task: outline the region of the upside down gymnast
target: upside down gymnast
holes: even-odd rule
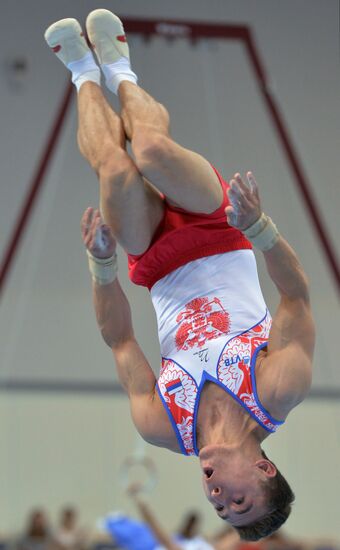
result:
[[[45,33],[46,42],[71,72],[77,91],[79,119],[78,140],[80,150],[98,176],[100,184],[100,211],[89,207],[82,217],[82,232],[93,280],[94,303],[99,327],[105,342],[112,350],[121,384],[129,395],[133,420],[138,431],[147,442],[180,453],[199,456],[204,492],[220,517],[230,523],[245,540],[256,540],[273,532],[288,518],[294,496],[286,480],[261,449],[261,443],[281,426],[290,411],[305,398],[311,383],[311,368],[314,343],[314,328],[306,277],[295,253],[262,209],[257,184],[252,173],[235,174],[228,185],[207,160],[173,141],[169,133],[169,117],[165,108],[137,85],[137,75],[131,70],[128,45],[121,21],[109,11],[101,9],[90,12],[86,24],[91,50],[76,19],[64,19],[50,26]],[[156,313],[162,358],[158,381],[134,336],[129,305],[117,278],[116,241],[128,254],[129,276],[134,283],[148,287]],[[268,272],[280,295],[280,303],[272,321],[261,292],[252,245],[263,252]],[[119,96],[121,115],[115,113],[105,99],[100,84],[101,70],[109,90]],[[126,150],[126,140],[131,142],[132,156]]]

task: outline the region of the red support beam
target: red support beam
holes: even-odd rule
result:
[[[70,105],[73,91],[73,86],[70,82],[66,89],[59,107],[48,138],[33,176],[20,211],[17,217],[12,234],[6,247],[1,266],[0,275],[0,298],[11,268],[17,254],[29,220],[32,216],[34,208],[38,198],[39,193],[45,181],[45,177],[54,154],[61,131],[65,122]]]
[[[298,156],[294,149],[292,141],[284,122],[283,116],[272,95],[265,77],[265,73],[255,47],[253,39],[249,32],[246,44],[253,67],[256,75],[260,90],[269,115],[280,141],[288,163],[293,174],[296,185],[304,204],[305,208],[309,215],[321,248],[325,256],[329,270],[332,276],[338,292],[340,292],[340,269],[336,252],[330,235],[327,229],[319,209],[313,192]]]

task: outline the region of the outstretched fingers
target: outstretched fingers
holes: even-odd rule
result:
[[[238,172],[231,181],[230,184],[230,190],[229,188],[231,198],[236,204],[240,208],[248,208],[251,204],[252,196],[252,192],[250,188],[243,180]]]
[[[92,207],[88,207],[84,212],[81,221],[81,227],[82,233],[87,234],[91,227],[91,224],[95,216],[96,212],[98,212],[98,210],[97,210]]]
[[[244,181],[240,174],[237,172],[231,180],[229,188],[227,192],[230,203],[225,210],[227,216],[227,220],[230,225],[242,231],[248,227],[260,217],[261,213],[261,208],[258,187],[252,172],[247,172],[246,177],[246,181]]]
[[[99,210],[89,207],[85,211],[82,217],[81,224],[81,229],[83,241],[88,250],[95,256],[99,258],[106,258],[111,256],[115,252],[116,244],[111,228],[106,224],[103,221]]]
[[[249,170],[246,174],[246,175],[251,193],[252,193],[256,196],[258,200],[260,200],[259,195],[259,190],[258,185],[254,176],[252,172],[250,171]]]
[[[232,223],[234,226],[238,218],[246,213],[250,206],[250,201],[246,194],[247,191],[243,190],[236,179],[232,179],[228,191],[228,196],[230,203],[231,208],[227,210],[232,216]]]

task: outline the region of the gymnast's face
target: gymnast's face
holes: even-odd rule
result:
[[[265,484],[270,478],[276,476],[276,468],[271,462],[265,459],[251,460],[243,456],[239,451],[226,453],[223,446],[210,445],[200,450],[200,460],[203,477],[203,485],[206,496],[215,509],[218,516],[235,526],[244,526],[255,522],[271,512],[268,506],[265,488]]]

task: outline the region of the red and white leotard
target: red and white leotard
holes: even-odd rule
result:
[[[256,354],[266,344],[271,324],[271,318],[265,304],[259,284],[255,259],[251,245],[241,232],[227,224],[225,210],[229,203],[227,194],[228,184],[214,168],[223,192],[222,205],[212,214],[197,214],[173,207],[164,199],[164,216],[147,251],[138,256],[128,255],[129,277],[135,284],[147,286],[150,290],[157,317],[162,359],[162,366],[158,382],[158,390],[173,426],[182,452],[187,455],[198,454],[196,442],[196,421],[201,391],[206,380],[212,381],[225,389],[262,427],[273,433],[282,422],[272,418],[259,401],[256,390],[255,369]]]
[[[266,346],[271,324],[271,318],[264,301],[259,283],[255,258],[252,250],[238,250],[198,259],[178,268],[161,279],[151,288],[151,295],[157,318],[162,358],[162,365],[158,383],[158,391],[171,421],[183,454],[189,455],[198,454],[196,439],[196,421],[201,392],[205,381],[214,382],[224,389],[267,431],[274,432],[283,422],[273,418],[260,403],[256,389],[255,364],[258,351]]]

